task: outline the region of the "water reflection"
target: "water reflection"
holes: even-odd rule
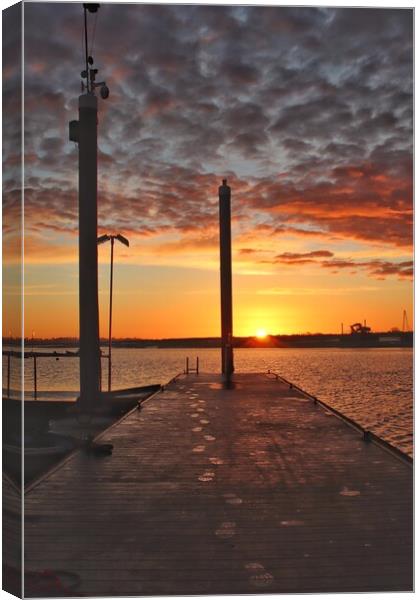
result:
[[[311,393],[340,410],[366,428],[383,437],[406,452],[412,452],[412,396],[413,392],[412,349],[406,348],[360,349],[281,349],[272,348],[268,349],[240,349],[235,351],[235,367],[238,372],[263,372],[269,369],[280,374]],[[128,349],[114,348],[113,353],[113,382],[116,388],[122,388],[166,382],[183,369],[188,349]],[[38,388],[41,398],[52,399],[55,390],[78,391],[78,360],[69,358],[57,361],[52,358],[38,360]],[[217,372],[220,365],[219,349],[200,349],[194,351],[199,355],[202,372]],[[11,359],[11,372],[12,387],[17,385],[20,361]],[[33,370],[28,368],[25,373],[25,389],[33,390]],[[186,387],[192,403],[201,402],[193,389]],[[107,361],[103,360],[103,382],[107,377]],[[7,370],[6,357],[3,357],[3,370]],[[61,353],[67,349],[60,348]]]

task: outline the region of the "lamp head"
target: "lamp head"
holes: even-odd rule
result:
[[[123,236],[119,234],[115,236],[120,242],[128,247],[129,247],[129,243],[128,239],[127,239]]]
[[[112,238],[107,234],[105,234],[97,238],[97,243],[100,244],[104,243],[110,240]]]

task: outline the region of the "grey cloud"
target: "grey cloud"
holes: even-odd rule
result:
[[[241,192],[239,215],[260,213],[279,218],[284,230],[309,235],[302,225],[310,223],[312,231],[401,246],[411,240],[412,164],[412,11],[356,9],[103,4],[98,14],[94,53],[101,75],[111,86],[110,100],[100,103],[100,128],[101,220],[141,229],[202,227],[210,213],[221,174],[229,172]],[[27,181],[35,178],[39,186],[29,185],[28,202],[41,202],[44,211],[51,210],[45,225],[71,216],[75,227],[76,211],[62,212],[61,206],[76,198],[76,151],[67,140],[67,121],[77,117],[77,95],[83,56],[81,40],[82,13],[79,4],[30,3],[26,5],[27,35],[26,135],[28,156]],[[111,190],[117,190],[121,198],[114,199]]]

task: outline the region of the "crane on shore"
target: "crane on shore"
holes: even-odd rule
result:
[[[365,335],[370,333],[372,329],[368,326],[366,326],[366,320],[363,325],[359,322],[350,325],[351,333],[353,335]]]

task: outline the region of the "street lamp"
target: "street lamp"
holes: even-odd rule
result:
[[[113,286],[113,263],[114,245],[114,241],[117,240],[121,243],[129,247],[129,241],[123,236],[119,234],[115,235],[110,235],[106,234],[101,236],[97,238],[97,243],[101,244],[111,240],[110,276],[110,289],[109,312],[109,329],[108,352],[108,392],[112,391],[111,390],[111,371],[112,361],[111,357],[112,341],[112,308]]]

